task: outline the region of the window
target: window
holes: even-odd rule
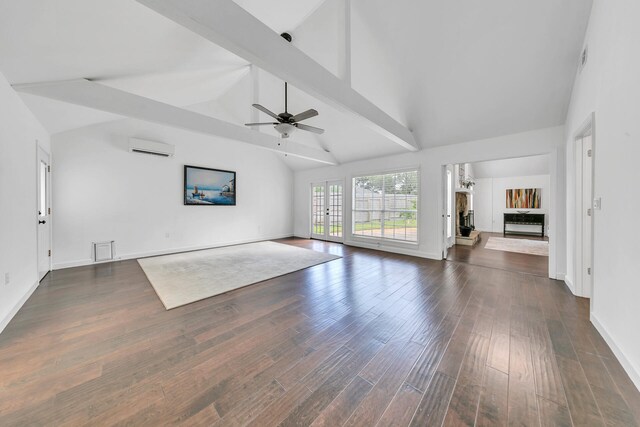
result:
[[[40,180],[39,187],[39,198],[38,196],[39,204],[38,208],[39,212],[39,216],[44,217],[47,215],[47,197],[46,199],[47,191],[47,166],[44,162],[40,162],[40,171],[39,176]]]
[[[417,242],[417,224],[419,183],[417,170],[413,170],[376,175],[361,176],[353,178],[353,222],[352,232],[354,235],[413,242]]]

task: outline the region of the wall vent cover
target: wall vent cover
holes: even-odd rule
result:
[[[107,241],[105,242],[93,242],[93,250],[94,262],[98,262],[107,261],[113,260],[115,255],[115,241]]]

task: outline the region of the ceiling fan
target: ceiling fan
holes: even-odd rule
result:
[[[285,81],[285,112],[278,114],[276,114],[259,104],[252,104],[253,107],[261,111],[275,119],[278,122],[255,123],[246,123],[245,126],[250,126],[273,125],[275,130],[279,132],[282,138],[288,138],[295,129],[299,129],[312,132],[318,134],[324,133],[324,129],[319,128],[299,123],[304,120],[317,116],[318,112],[314,109],[310,109],[299,114],[293,115],[288,112],[288,85]]]

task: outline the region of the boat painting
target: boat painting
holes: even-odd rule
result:
[[[194,166],[185,165],[184,170],[184,205],[212,206],[217,205],[230,206],[236,206],[236,173],[232,171],[221,170]]]

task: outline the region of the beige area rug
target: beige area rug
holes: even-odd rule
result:
[[[522,239],[515,239],[496,237],[490,237],[484,248],[488,249],[519,253],[543,256],[549,256],[549,246],[547,241]]]
[[[333,260],[342,257],[288,245],[267,241],[261,242],[147,258],[137,260],[167,310],[269,279]]]

